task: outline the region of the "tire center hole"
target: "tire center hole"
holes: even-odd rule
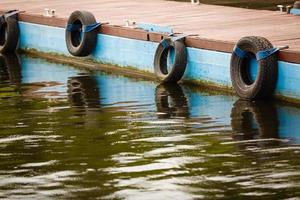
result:
[[[76,26],[78,26],[81,28],[71,32],[71,38],[72,44],[74,47],[78,47],[81,43],[83,35],[82,30],[82,24],[80,20],[76,20],[73,24]]]
[[[171,46],[167,48],[162,52],[160,67],[161,68],[161,72],[165,75],[167,75],[171,70],[172,72],[173,65],[174,67],[175,57],[175,51],[173,46]]]
[[[254,54],[253,53],[249,53],[249,58],[244,59],[240,73],[241,73],[240,76],[245,84],[249,86],[253,84],[256,80],[258,72],[259,64],[259,63],[256,59]]]
[[[5,23],[3,24],[2,25],[0,29],[0,44],[2,47],[5,43],[7,36],[7,32],[6,34],[7,30],[6,32],[7,26],[7,24]]]

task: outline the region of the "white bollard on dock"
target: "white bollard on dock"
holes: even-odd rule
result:
[[[200,4],[200,0],[191,0],[191,4],[194,4],[199,5]]]
[[[284,6],[282,5],[277,5],[277,8],[279,8],[279,10],[282,14],[283,12],[283,10]]]
[[[50,17],[55,17],[56,15],[56,10],[54,9],[45,8],[44,11],[44,12],[43,16]]]

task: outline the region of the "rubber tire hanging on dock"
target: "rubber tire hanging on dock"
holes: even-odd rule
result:
[[[186,47],[183,40],[172,41],[172,40],[168,38],[161,41],[157,48],[155,53],[154,64],[154,69],[156,76],[164,82],[176,82],[180,80],[184,74],[186,68],[187,62],[187,52]],[[168,61],[168,57],[169,53],[172,48],[174,49],[175,54],[174,63],[170,72],[169,73],[167,63]]]
[[[276,54],[271,55],[264,59],[258,61],[258,66],[256,79],[252,80],[250,76],[250,59],[255,58],[256,52],[266,50],[273,48],[273,45],[266,39],[262,37],[252,36],[241,38],[236,45],[243,51],[247,52],[247,56],[244,58],[239,57],[236,53],[232,53],[230,68],[231,79],[233,87],[238,95],[239,96],[244,99],[252,99],[250,100],[259,99],[263,99],[270,98],[273,94],[276,86],[278,69],[277,64],[277,58]]]
[[[73,31],[66,30],[66,43],[69,53],[75,56],[88,56],[95,48],[97,40],[97,29],[95,29],[89,32],[82,32],[82,27],[85,26],[96,23],[96,20],[92,13],[91,13],[87,11],[74,11],[70,16],[68,20],[68,25],[77,25],[81,26],[81,28],[77,30],[71,30]]]
[[[1,53],[5,53],[14,52],[16,49],[18,44],[19,38],[19,29],[18,22],[15,16],[10,16],[12,17],[8,17],[1,23],[0,21],[0,51]]]

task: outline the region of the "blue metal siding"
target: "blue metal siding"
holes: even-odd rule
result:
[[[153,64],[154,56],[158,43],[137,40],[112,36],[109,35],[99,34],[96,48],[90,57],[96,61],[120,66],[133,67],[137,69],[146,71],[153,72]],[[186,80],[206,81],[227,87],[231,87],[230,72],[230,61],[231,53],[226,53],[193,48],[188,48],[188,62],[187,69],[184,76]],[[20,22],[20,30],[21,34],[20,41],[20,48],[24,48],[35,49],[39,51],[63,54],[69,56],[65,42],[65,30],[61,28],[47,26],[28,23]],[[279,75],[276,93],[288,97],[296,98],[300,99],[300,78],[300,65],[296,64],[279,61]],[[256,67],[254,63],[252,67]]]

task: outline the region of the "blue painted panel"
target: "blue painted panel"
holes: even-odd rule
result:
[[[45,52],[51,52],[70,55],[69,54],[66,46],[65,39],[65,30],[62,28],[53,27],[41,25],[31,24],[32,23],[19,22],[20,32],[20,45],[19,43],[20,48],[32,48]]]
[[[300,9],[292,8],[290,12],[291,14],[296,15],[300,15]]]
[[[148,42],[112,36],[100,34],[98,36],[97,44],[98,44],[92,56],[97,61],[106,63],[115,64],[119,66],[128,66],[135,67],[141,70],[150,71],[148,72],[153,72],[153,62],[154,58],[155,50],[159,44],[152,42]]]
[[[258,61],[256,59],[252,58],[250,61],[250,72],[249,72],[251,80],[254,82],[256,79],[257,74],[258,70]]]
[[[220,52],[216,52],[207,50],[192,48],[188,48],[188,62],[187,69],[184,76],[185,79],[197,80],[208,81],[212,82],[226,86],[231,86],[230,75],[230,68],[229,70],[231,54]]]
[[[300,82],[300,65],[298,64],[289,63],[280,61],[278,63],[279,70],[278,71],[279,77],[278,75],[277,93],[285,96],[297,98],[300,98],[300,86],[299,88]]]
[[[97,47],[90,57],[96,61],[121,66],[129,66],[141,70],[153,72],[153,63],[155,51],[159,43],[150,42],[99,34],[97,42]],[[230,72],[230,63],[231,53],[226,53],[213,51],[193,48],[187,48],[188,60],[187,69],[184,76],[184,79],[201,81],[207,81],[224,86],[231,87]],[[51,52],[64,54],[69,56],[65,42],[65,32],[64,28],[60,28],[20,22],[20,29],[21,33],[20,44],[20,48],[33,48],[45,52]],[[279,75],[276,93],[287,97],[300,98],[300,77],[300,65],[279,61]],[[250,74],[255,78],[255,69],[254,67]]]
[[[146,31],[160,33],[169,33],[167,34],[173,33],[173,29],[169,26],[163,26],[154,24],[144,23],[138,23],[137,22],[136,27],[142,29]]]
[[[168,54],[167,65],[167,69],[169,73],[172,69],[173,64],[174,66],[175,56],[175,51],[173,47],[172,46],[169,50]]]

